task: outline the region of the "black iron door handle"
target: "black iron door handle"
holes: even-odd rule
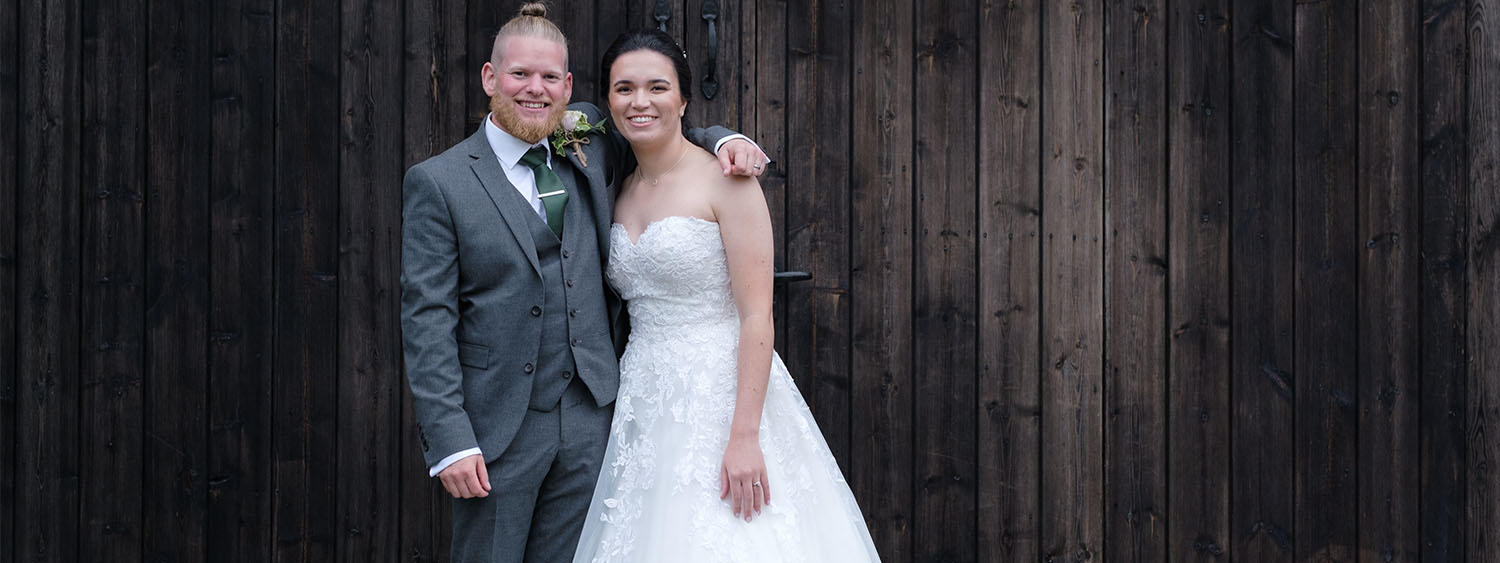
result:
[[[702,17],[708,24],[708,48],[702,90],[705,99],[710,100],[716,95],[719,86],[716,77],[716,64],[718,36],[716,27],[716,21],[719,15],[719,7],[716,0],[704,0],[702,4]]]
[[[666,0],[658,0],[655,5],[654,18],[659,23],[659,30],[664,33],[668,32],[667,27],[667,22],[670,18],[671,12],[667,4]]]

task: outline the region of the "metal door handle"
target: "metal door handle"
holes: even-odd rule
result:
[[[667,27],[667,22],[670,18],[671,12],[667,4],[666,0],[657,0],[654,12],[654,19],[658,22],[660,31],[664,33],[668,32]]]
[[[719,15],[719,7],[716,0],[704,0],[702,4],[702,17],[708,24],[708,48],[702,90],[705,99],[710,100],[716,95],[719,86],[716,77],[716,62],[718,37],[716,27],[716,21]]]

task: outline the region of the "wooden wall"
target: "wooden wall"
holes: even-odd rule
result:
[[[718,97],[693,101],[689,118],[751,133],[777,160],[763,181],[777,227],[779,268],[814,274],[778,294],[778,344],[854,489],[886,561],[1425,561],[1500,561],[1500,221],[1500,0],[1079,2],[728,0],[721,2]],[[470,0],[152,0],[17,0],[0,8],[0,561],[446,561],[449,503],[422,467],[401,372],[398,298],[400,183],[404,169],[466,137],[487,111],[477,72],[513,3]],[[598,99],[598,54],[623,29],[654,25],[650,0],[556,1],[557,20],[571,38],[576,99]],[[685,45],[701,80],[707,34],[698,0],[672,0],[668,27]]]

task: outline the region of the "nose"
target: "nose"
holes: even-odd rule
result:
[[[631,95],[630,100],[630,108],[643,109],[649,105],[647,96],[644,89],[635,89]]]

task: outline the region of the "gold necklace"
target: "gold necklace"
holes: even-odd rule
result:
[[[638,169],[642,177],[650,181],[653,186],[658,185],[658,180],[666,174],[672,172],[680,163],[684,158],[689,147],[684,147],[683,151],[678,160],[673,166],[654,179],[652,178],[644,172],[644,166],[638,166]]]

